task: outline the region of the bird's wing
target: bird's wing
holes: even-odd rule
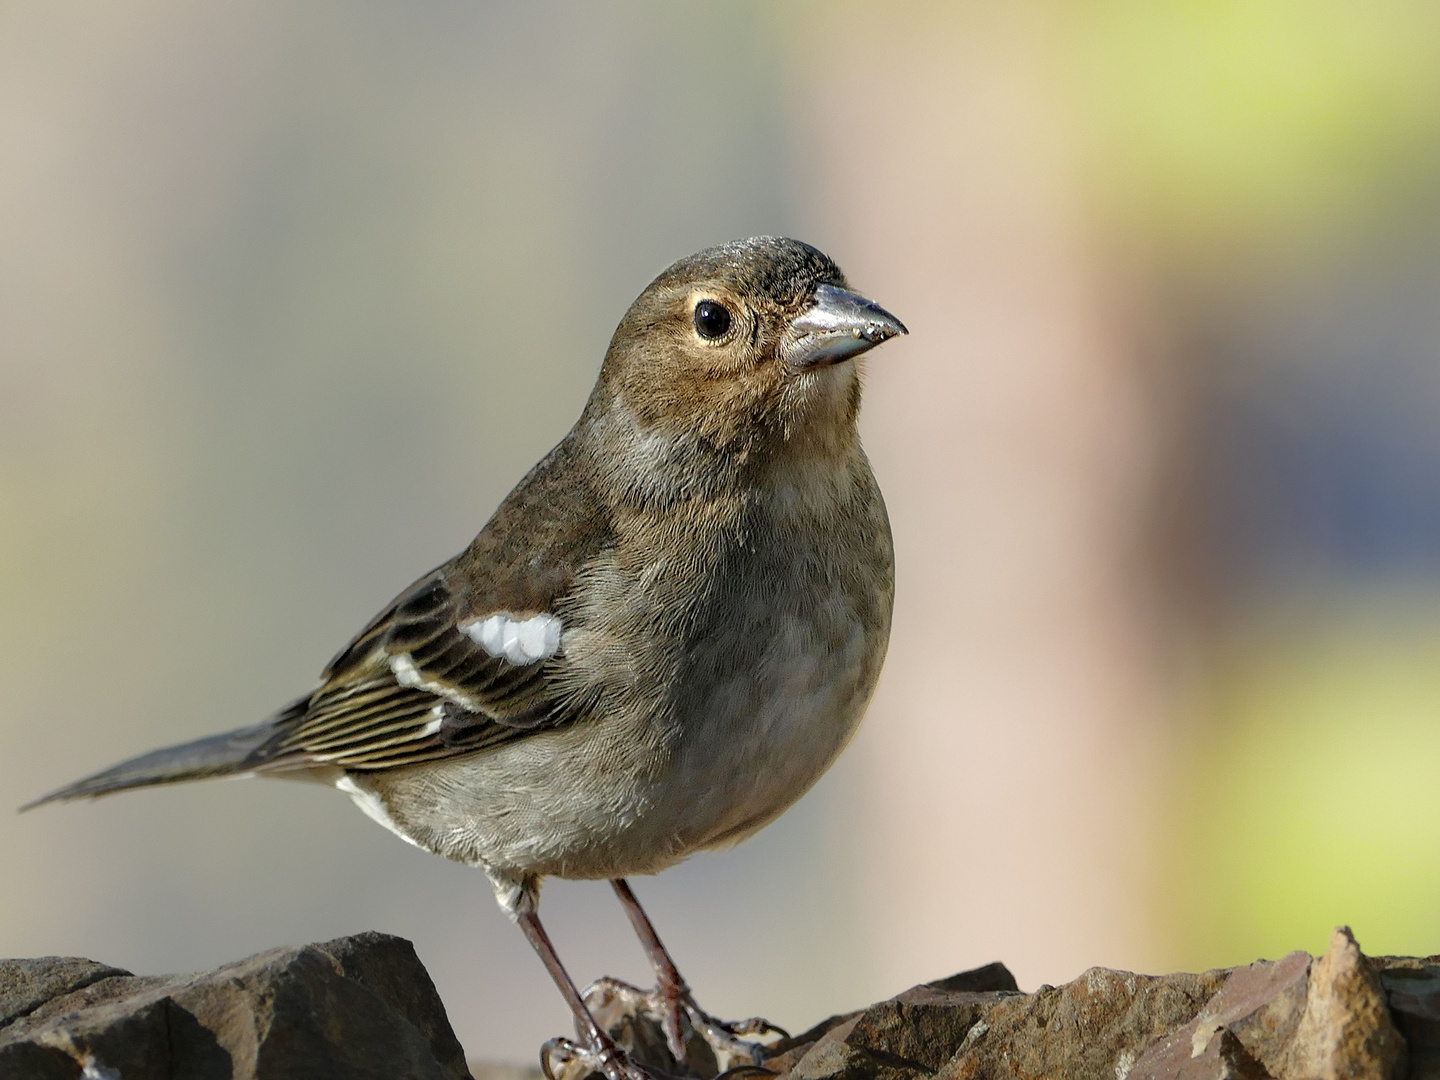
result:
[[[563,661],[561,618],[550,612],[473,611],[472,597],[446,566],[417,581],[373,621],[327,666],[321,685],[309,699],[290,710],[275,739],[257,752],[253,766],[264,771],[328,764],[351,770],[383,769],[469,753],[572,718],[575,704],[556,689],[555,676]]]
[[[378,770],[466,754],[580,718],[593,708],[596,690],[575,677],[564,652],[563,608],[585,565],[614,541],[608,512],[576,471],[582,466],[568,436],[521,481],[464,553],[416,582],[373,620],[325,669],[319,689],[275,718],[275,737],[253,754],[246,766],[262,771],[332,764],[348,770]]]

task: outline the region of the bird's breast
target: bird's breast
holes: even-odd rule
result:
[[[867,466],[840,477],[821,477],[817,483],[777,485],[764,493],[739,538],[718,560],[686,641],[670,700],[677,737],[675,761],[677,803],[672,810],[688,843],[702,848],[741,839],[774,818],[813,785],[839,754],[857,727],[876,684],[888,641],[893,590],[893,556],[883,504]]]

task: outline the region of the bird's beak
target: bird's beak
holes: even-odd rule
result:
[[[817,287],[812,305],[792,322],[780,349],[789,368],[796,371],[838,363],[852,358],[895,336],[907,334],[907,329],[898,319],[874,303],[855,293],[823,283]]]

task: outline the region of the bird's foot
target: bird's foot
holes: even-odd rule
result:
[[[678,1080],[669,1074],[637,1064],[623,1051],[607,1040],[604,1044],[597,1047],[587,1046],[566,1038],[552,1038],[542,1046],[540,1054],[541,1068],[548,1080],[582,1080],[597,1075],[607,1080]]]
[[[648,1059],[662,1048],[656,1046],[646,1055],[639,1044],[644,1040],[636,1020],[644,1017],[663,1032],[664,1048],[679,1071],[691,1076],[709,1077],[739,1069],[760,1069],[771,1050],[767,1044],[744,1036],[787,1035],[781,1028],[757,1017],[738,1022],[721,1021],[702,1010],[686,988],[667,991],[663,986],[646,991],[619,980],[603,978],[585,990],[585,1001],[597,1018],[606,1017],[605,1026],[624,1039],[622,1032],[612,1030],[631,1017],[629,1042]]]
[[[772,1051],[770,1044],[746,1036],[770,1036],[787,1037],[789,1033],[763,1018],[754,1017],[741,1021],[722,1021],[705,1012],[688,996],[680,1004],[693,1028],[707,1044],[714,1055],[721,1072],[731,1073],[741,1069],[767,1071],[762,1068]]]

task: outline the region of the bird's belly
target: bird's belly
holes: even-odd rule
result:
[[[888,627],[872,627],[840,597],[802,613],[767,618],[770,633],[739,643],[716,639],[699,650],[708,670],[660,715],[638,706],[453,761],[352,780],[376,796],[356,801],[382,804],[388,816],[382,824],[429,851],[511,874],[593,879],[656,872],[699,850],[738,842],[775,818],[809,789],[841,751],[858,724],[878,676]]]
[[[653,742],[644,739],[646,724],[632,711],[533,734],[503,746],[454,759],[375,774],[352,774],[342,786],[366,813],[408,841],[437,854],[517,879],[534,877],[601,878],[658,870],[675,861],[647,832],[654,800],[650,796],[661,755]]]
[[[877,681],[888,627],[872,626],[846,595],[838,591],[811,607],[771,616],[762,649],[748,649],[718,641],[716,662],[713,677],[696,685],[681,721],[683,736],[677,755],[673,828],[691,851],[738,842],[767,824],[807,792],[841,752],[857,728]]]

